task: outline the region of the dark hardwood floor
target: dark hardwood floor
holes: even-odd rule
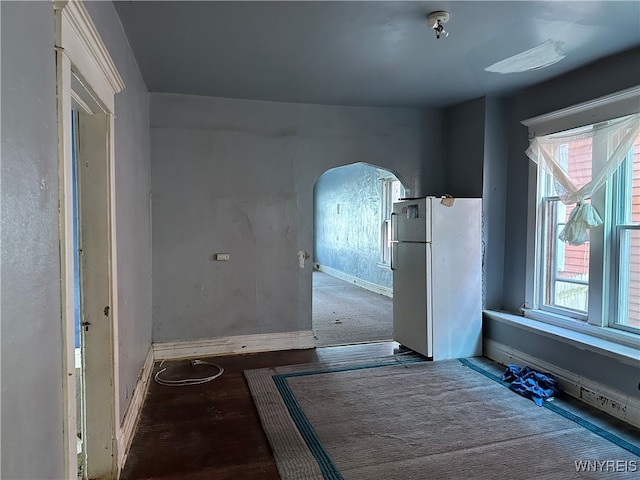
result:
[[[394,341],[312,349],[201,358],[224,367],[223,376],[205,384],[175,387],[161,385],[151,380],[137,429],[121,476],[122,480],[156,479],[225,480],[254,479],[280,479],[269,445],[262,429],[259,418],[243,374],[243,370],[283,365],[316,362],[335,362],[392,355],[399,346]],[[210,375],[218,371],[213,366],[191,366],[189,360],[164,362],[165,371],[162,378],[179,378]],[[155,363],[154,374],[159,370],[161,364]]]

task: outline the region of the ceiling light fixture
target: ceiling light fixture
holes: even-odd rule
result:
[[[449,13],[445,11],[438,11],[428,14],[428,27],[434,29],[437,39],[440,39],[442,37],[448,37],[449,33],[444,29],[443,25],[449,21]]]

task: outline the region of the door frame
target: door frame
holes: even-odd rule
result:
[[[84,177],[90,179],[91,185],[85,185],[86,192],[96,189],[94,194],[83,199],[85,214],[79,213],[80,228],[95,231],[96,235],[85,238],[83,249],[91,252],[89,260],[83,258],[83,268],[89,273],[81,280],[84,303],[87,308],[81,315],[102,320],[92,343],[100,348],[93,348],[83,356],[83,368],[100,365],[100,372],[86,401],[92,413],[88,416],[87,432],[96,432],[84,450],[92,453],[85,476],[114,479],[118,472],[119,399],[117,274],[114,167],[114,95],[124,88],[124,84],[82,1],[78,0],[54,0],[56,65],[57,71],[57,98],[60,220],[60,253],[63,343],[62,347],[64,412],[63,443],[65,459],[65,478],[77,479],[76,435],[77,431],[74,314],[73,190],[71,117],[72,105],[83,112],[89,120],[84,140],[90,146],[79,153],[85,157],[77,162],[99,167]],[[80,190],[85,181],[79,173]],[[102,417],[98,426],[96,417]]]

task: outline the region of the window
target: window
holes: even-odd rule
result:
[[[393,210],[393,203],[405,196],[405,190],[400,181],[393,177],[385,177],[380,179],[381,183],[381,201],[382,199],[381,212],[380,241],[380,263],[383,265],[390,265],[391,245],[391,214]]]
[[[557,313],[562,313],[575,318],[585,320],[588,312],[589,267],[590,255],[589,241],[579,246],[567,245],[559,237],[576,205],[565,205],[555,191],[555,185],[551,173],[541,170],[539,177],[539,192],[541,213],[540,262],[540,271],[539,303],[544,309]],[[557,150],[559,164],[572,178],[576,179],[580,188],[591,181],[592,139],[587,139],[559,144]]]
[[[614,202],[616,207],[613,212],[612,247],[612,262],[614,266],[612,274],[611,291],[611,298],[620,300],[613,303],[613,326],[632,331],[640,328],[640,134],[615,175],[613,184]]]
[[[528,155],[539,158],[538,167],[536,229],[537,233],[533,311],[546,312],[601,327],[611,327],[640,334],[640,136],[637,126],[620,132],[610,128],[622,119],[610,121],[553,134],[556,141],[544,146],[532,143],[532,148],[538,148],[540,153]],[[568,236],[571,240],[572,217],[579,217],[577,210],[586,206],[590,212],[593,206],[597,220],[589,230],[587,238],[566,243],[562,239]]]

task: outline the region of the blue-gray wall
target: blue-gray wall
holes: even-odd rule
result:
[[[58,170],[54,15],[52,2],[11,2],[1,1],[2,112],[1,213],[2,217],[1,250],[2,434],[0,477],[10,479],[59,479],[64,473],[62,371],[62,338],[58,200]],[[124,415],[151,341],[151,258],[149,137],[148,102],[147,94],[112,2],[86,2],[87,8],[109,50],[126,86],[125,90],[116,96],[115,169],[119,286],[118,292],[119,306],[120,413]]]
[[[1,171],[1,343],[2,367],[1,428],[2,433],[0,477],[10,479],[43,479],[62,478],[64,470],[63,434],[62,349],[61,298],[59,256],[57,128],[53,6],[51,2],[4,2],[0,3],[2,80],[1,137],[2,154]]]
[[[320,264],[383,287],[392,288],[392,277],[390,268],[380,264],[381,256],[380,246],[381,224],[382,190],[379,169],[363,163],[328,170],[318,180],[314,188],[314,261]]]
[[[632,397],[638,398],[638,367],[619,360],[611,356],[580,348],[549,336],[528,331],[516,325],[489,318],[486,315],[483,319],[483,337],[492,340],[561,368],[579,377],[589,379],[616,390]]]
[[[153,212],[153,341],[167,341],[249,334],[311,330],[311,284],[312,260],[308,259],[304,269],[299,268],[297,251],[313,251],[313,186],[327,169],[358,162],[366,162],[396,172],[410,189],[418,195],[432,192],[443,184],[441,122],[440,112],[421,110],[323,106],[161,94],[151,94],[151,128]],[[230,253],[229,262],[211,262],[210,258],[213,253]]]
[[[504,218],[506,187],[506,155],[507,149],[506,126],[506,114],[503,100],[493,97],[483,97],[449,107],[444,110],[447,152],[446,157],[446,191],[456,197],[471,197],[483,199],[483,307],[490,309],[502,309],[504,246]]]
[[[507,176],[507,143],[506,107],[504,100],[494,97],[485,97],[485,114],[483,176],[482,180],[483,218],[482,224],[483,240],[483,304],[485,309],[503,309],[503,281],[505,237],[505,219]]]
[[[485,128],[485,97],[457,104],[445,109],[446,167],[446,180],[447,192],[455,197],[466,198],[481,198],[483,193],[484,134]]]

